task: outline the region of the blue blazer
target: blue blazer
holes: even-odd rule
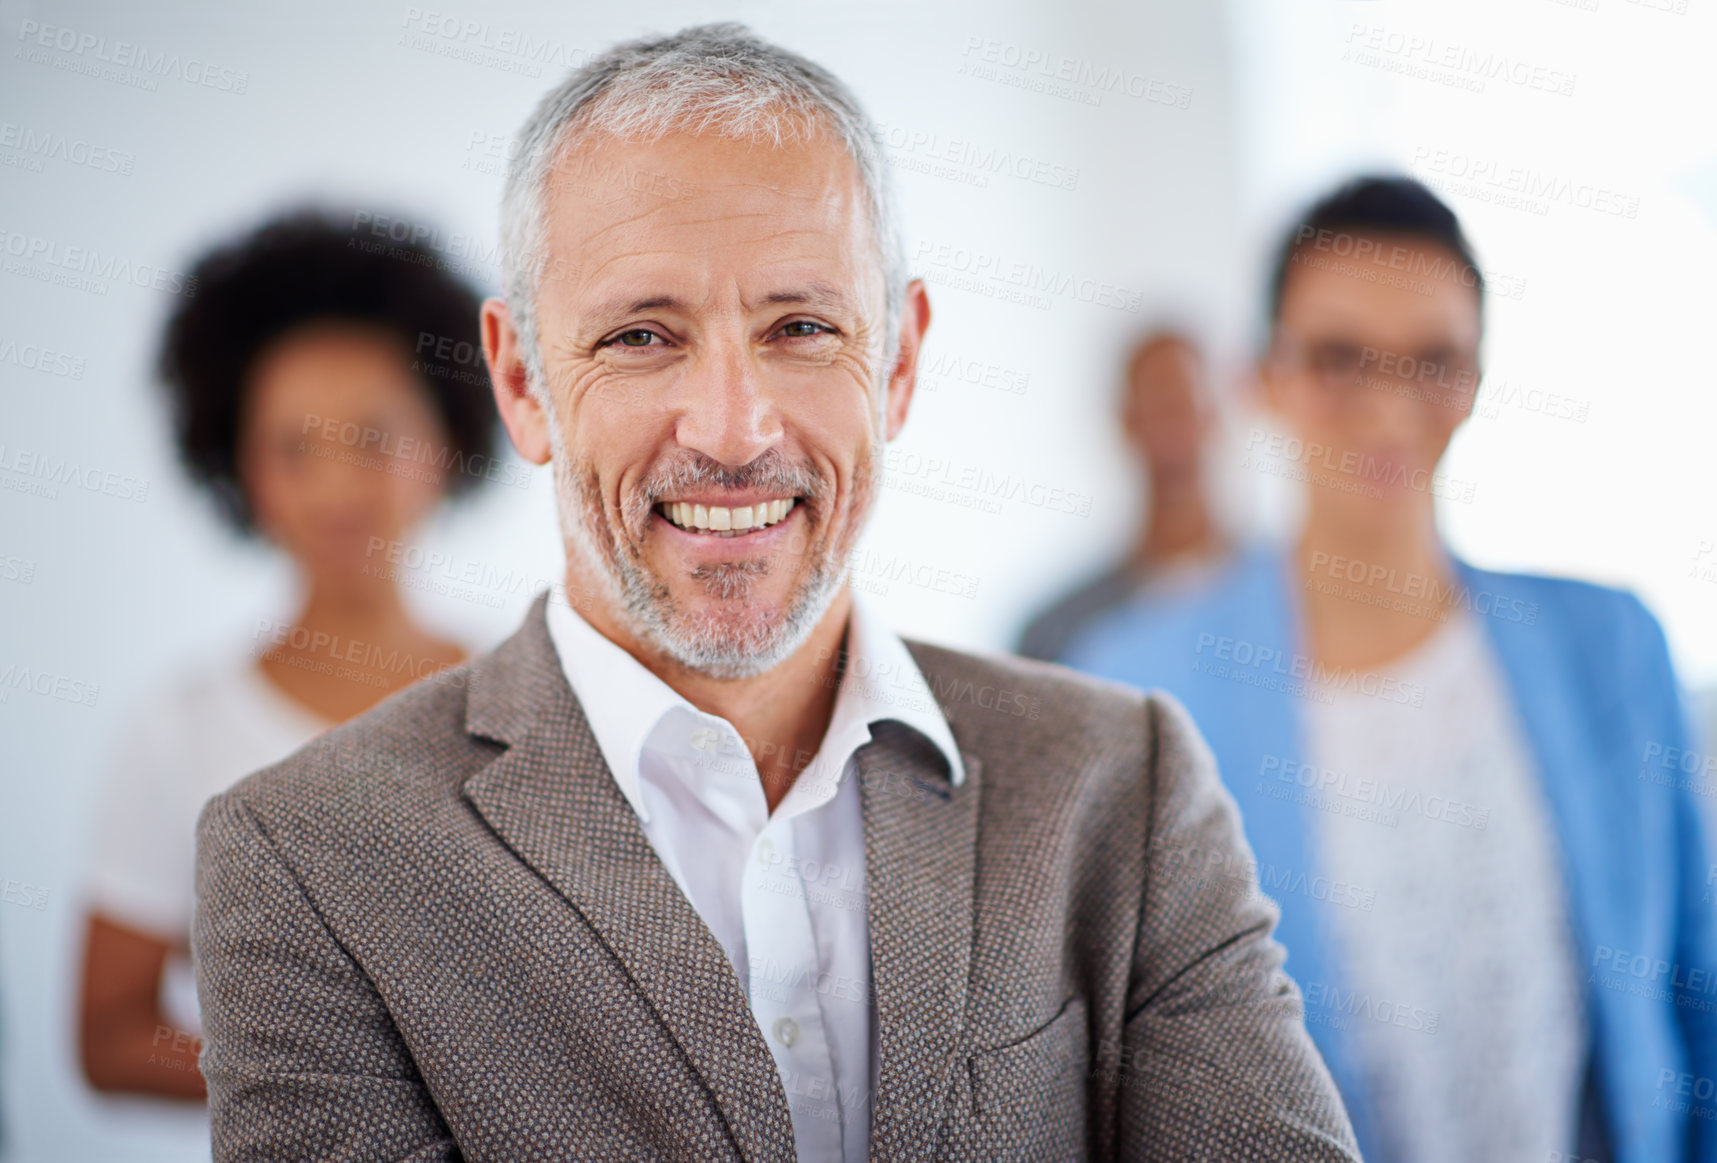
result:
[[[1631,594],[1576,581],[1482,571],[1456,560],[1461,597],[1487,628],[1543,785],[1561,854],[1586,992],[1600,1105],[1616,1163],[1717,1162],[1717,864],[1711,815],[1717,788],[1711,757],[1696,752],[1661,628]],[[1363,887],[1331,883],[1314,865],[1311,811],[1280,774],[1283,761],[1308,762],[1301,711],[1310,664],[1302,644],[1298,570],[1278,546],[1249,550],[1205,590],[1165,601],[1137,599],[1090,624],[1070,643],[1062,661],[1099,676],[1168,692],[1189,708],[1240,807],[1263,887],[1282,907],[1277,936],[1289,952],[1287,967],[1306,994],[1308,1026],[1346,1100],[1367,1158],[1377,1143],[1346,1025],[1341,970],[1331,954],[1330,909],[1369,906]],[[1380,687],[1378,697],[1411,696]]]

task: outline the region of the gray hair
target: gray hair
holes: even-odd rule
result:
[[[545,187],[571,131],[602,134],[651,142],[674,131],[710,132],[779,145],[812,136],[820,126],[833,130],[858,166],[879,251],[885,287],[885,369],[897,353],[899,323],[907,282],[905,251],[879,136],[849,88],[820,66],[758,38],[740,23],[716,23],[688,28],[669,36],[639,39],[618,45],[579,69],[541,100],[516,137],[501,206],[501,245],[506,301],[519,338],[532,392],[548,407],[536,314],[536,296],[547,266]]]

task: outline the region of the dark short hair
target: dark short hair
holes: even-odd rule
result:
[[[1379,236],[1402,237],[1435,244],[1449,251],[1459,262],[1462,281],[1474,287],[1482,313],[1484,292],[1483,276],[1455,213],[1422,183],[1404,176],[1362,176],[1351,179],[1312,205],[1292,223],[1281,241],[1268,285],[1267,324],[1272,328],[1278,320],[1290,270],[1300,248],[1319,236],[1340,235],[1369,238]]]
[[[179,458],[192,480],[209,491],[222,515],[242,534],[255,533],[254,516],[241,484],[238,462],[240,427],[253,364],[269,345],[302,325],[325,322],[360,325],[395,339],[438,414],[449,440],[442,481],[446,497],[462,495],[483,479],[483,473],[458,470],[469,463],[486,464],[495,444],[497,416],[480,348],[478,292],[451,271],[440,255],[421,244],[373,237],[357,225],[368,216],[307,207],[272,219],[248,234],[205,253],[192,268],[196,295],[181,302],[168,320],[156,366],[169,394]]]

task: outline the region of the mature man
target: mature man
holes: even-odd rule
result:
[[[554,464],[571,608],[539,598],[513,638],[444,681],[418,686],[212,801],[201,823],[196,939],[217,1158],[1169,1158],[1352,1159],[1351,1130],[1308,1036],[1236,818],[1193,728],[1176,706],[1050,670],[904,644],[848,594],[842,572],[877,490],[881,447],[905,422],[929,309],[922,283],[909,282],[871,128],[846,89],[819,68],[725,25],[619,46],[550,93],[523,130],[503,209],[509,287],[484,309],[485,347],[506,426],[525,458]]]

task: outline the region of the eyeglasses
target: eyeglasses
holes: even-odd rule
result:
[[[1362,390],[1390,392],[1449,407],[1461,406],[1472,399],[1478,388],[1481,374],[1476,351],[1438,347],[1415,353],[1395,352],[1339,338],[1304,341],[1285,333],[1278,335],[1272,350],[1273,358],[1291,362],[1308,371],[1333,402],[1347,403],[1359,398]]]

